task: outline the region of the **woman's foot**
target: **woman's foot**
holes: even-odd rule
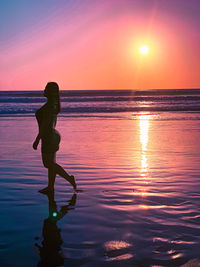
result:
[[[75,179],[73,175],[70,176],[71,180],[70,182],[76,192],[76,184]]]
[[[52,193],[54,190],[54,189],[47,186],[47,187],[44,188],[40,190],[37,191],[44,194]]]

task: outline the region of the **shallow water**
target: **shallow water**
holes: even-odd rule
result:
[[[1,180],[1,204],[0,257],[2,266],[44,266],[54,256],[54,261],[61,264],[51,266],[179,266],[191,259],[199,258],[200,232],[200,162],[199,158],[200,144],[200,121],[190,114],[171,114],[161,113],[157,115],[150,113],[141,113],[129,116],[113,114],[112,117],[82,117],[59,118],[57,128],[62,137],[61,147],[57,155],[57,162],[63,166],[68,172],[76,177],[79,188],[83,190],[75,197],[71,188],[61,177],[57,178],[55,188],[55,203],[37,191],[47,185],[47,171],[42,165],[39,151],[32,151],[32,142],[36,134],[37,126],[34,118],[16,117],[1,118],[1,125],[0,130],[1,142],[0,146],[1,152],[0,164]],[[52,212],[56,212],[55,219],[52,219]],[[47,220],[50,208],[51,217]]]

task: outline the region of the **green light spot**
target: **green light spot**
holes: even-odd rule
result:
[[[55,217],[57,216],[57,212],[53,212],[52,216],[53,214],[53,217]]]

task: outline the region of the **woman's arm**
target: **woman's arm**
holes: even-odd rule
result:
[[[38,145],[40,140],[40,137],[39,132],[34,142],[33,143],[33,149],[36,150],[37,150]]]

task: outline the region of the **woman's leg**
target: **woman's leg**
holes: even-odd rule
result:
[[[48,168],[49,185],[52,189],[54,186],[56,174],[58,174],[65,179],[72,185],[74,189],[76,189],[76,185],[75,181],[74,176],[71,175],[71,176],[59,165],[55,162],[56,158],[56,153],[42,153],[42,157],[43,163],[46,168]]]
[[[54,188],[55,180],[56,176],[56,172],[52,169],[54,168],[48,168],[48,186],[50,190],[53,190]],[[54,163],[56,162],[56,153],[48,153],[50,154],[46,154],[48,158],[48,161]]]
[[[47,167],[51,165],[55,162],[56,156],[56,154],[54,153],[45,153],[47,154],[42,153],[42,159],[44,167],[46,167],[48,170],[48,186],[44,188],[41,190],[39,190],[39,192],[44,193],[54,192],[54,185],[56,176],[56,172],[51,168]]]

